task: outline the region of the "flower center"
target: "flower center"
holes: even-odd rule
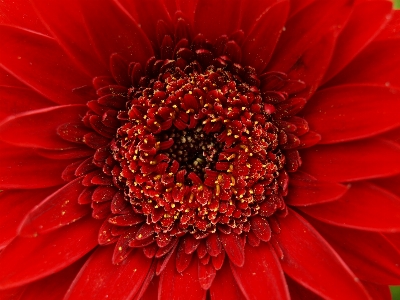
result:
[[[305,99],[295,95],[306,87],[303,82],[288,79],[282,72],[267,72],[258,76],[254,68],[233,62],[240,56],[240,47],[227,47],[236,43],[223,35],[214,45],[200,34],[191,41],[183,37],[175,43],[166,35],[160,48],[161,58],[150,57],[145,66],[135,62],[127,63],[117,53],[111,56],[111,70],[114,78],[96,77],[93,81],[99,99],[87,102],[88,110],[81,123],[67,123],[58,128],[58,134],[66,140],[85,144],[96,151],[93,157],[67,167],[63,174],[68,179],[72,169],[75,176],[80,177],[85,188],[77,200],[82,205],[91,203],[93,217],[104,221],[99,231],[99,245],[116,243],[113,259],[114,264],[123,261],[134,248],[141,247],[146,257],[167,258],[176,246],[188,242],[187,254],[199,247],[204,250],[207,243],[218,242],[209,254],[218,257],[217,270],[222,266],[223,255],[218,239],[229,236],[257,247],[261,241],[269,241],[273,232],[280,232],[273,214],[285,214],[287,210],[283,198],[288,192],[288,172],[295,172],[301,163],[297,147],[313,143],[316,139],[304,137],[308,131],[307,121],[294,115],[305,105]],[[203,263],[208,265],[210,256],[202,256]],[[161,262],[157,267],[158,273],[166,265]]]
[[[263,98],[257,86],[260,81],[252,68],[231,63],[227,57],[220,57],[216,65],[205,66],[196,60],[180,66],[173,60],[165,60],[156,79],[143,80],[144,84],[129,89],[127,109],[119,113],[119,119],[124,121],[112,143],[111,148],[114,160],[120,165],[121,172],[114,175],[114,180],[124,187],[125,196],[136,213],[145,215],[147,224],[158,234],[179,235],[189,232],[200,238],[216,231],[218,226],[238,234],[250,231],[250,218],[255,215],[267,217],[285,207],[282,197],[287,191],[288,176],[284,169],[285,158],[279,147],[279,140],[283,138],[272,115],[275,111],[274,105]]]

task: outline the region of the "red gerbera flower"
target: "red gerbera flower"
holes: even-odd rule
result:
[[[400,284],[400,55],[399,15],[390,1],[260,0],[141,1],[137,0],[65,1],[35,0],[31,3],[1,3],[1,102],[0,231],[0,299],[311,299],[390,299],[388,284]]]

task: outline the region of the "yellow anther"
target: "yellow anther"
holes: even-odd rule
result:
[[[231,184],[229,185],[234,186],[236,182],[234,177],[232,175],[231,178]]]
[[[220,185],[218,184],[216,184],[215,191],[215,195],[218,196],[220,195]]]
[[[229,161],[237,156],[235,155],[237,154],[232,154],[226,159]]]

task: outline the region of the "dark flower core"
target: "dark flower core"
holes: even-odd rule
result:
[[[254,68],[235,63],[234,59],[240,50],[235,41],[223,36],[214,45],[199,34],[191,43],[183,37],[175,46],[168,34],[160,45],[161,59],[150,58],[144,67],[138,63],[127,63],[117,54],[111,55],[111,69],[114,78],[98,77],[93,80],[99,99],[88,102],[89,109],[82,121],[86,126],[66,124],[58,129],[63,138],[74,141],[82,141],[96,150],[94,157],[87,160],[76,169],[75,176],[83,176],[82,184],[87,187],[78,199],[80,204],[91,203],[94,218],[105,219],[99,233],[99,244],[116,243],[113,260],[115,264],[125,259],[133,248],[142,247],[147,257],[163,257],[177,246],[179,238],[190,241],[193,249],[185,249],[188,254],[195,250],[202,239],[211,244],[219,239],[215,236],[231,234],[249,242],[252,246],[270,240],[273,214],[287,214],[284,199],[288,191],[289,172],[295,172],[301,163],[297,149],[304,144],[298,137],[308,132],[307,122],[295,115],[306,102],[292,95],[304,88],[302,82],[291,83],[284,73],[268,72],[258,76]],[[207,266],[210,256],[220,257],[214,268],[219,269],[224,257],[219,242],[202,258]],[[88,133],[88,127],[96,131]]]

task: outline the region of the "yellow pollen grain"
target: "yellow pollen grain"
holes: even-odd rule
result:
[[[215,191],[215,195],[218,196],[220,195],[220,185],[218,184],[216,184]]]

